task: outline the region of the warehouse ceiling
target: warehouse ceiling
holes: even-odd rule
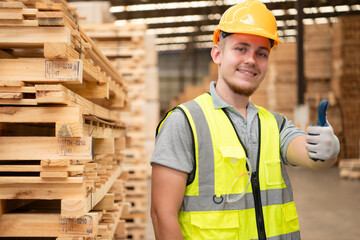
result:
[[[212,45],[212,33],[218,23],[223,12],[232,5],[241,2],[241,0],[236,1],[232,0],[181,0],[110,0],[111,6],[110,11],[116,19],[116,24],[120,25],[131,23],[145,23],[148,27],[148,32],[157,35],[156,43],[159,50],[172,50],[189,48],[189,46],[199,48],[210,48]],[[326,23],[332,23],[336,21],[337,16],[349,14],[360,14],[360,4],[359,0],[302,0],[304,16],[303,14],[303,24]],[[293,0],[262,0],[277,18],[279,33],[283,41],[293,41],[297,33],[296,29],[297,25],[297,1]]]

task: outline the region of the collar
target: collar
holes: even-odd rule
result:
[[[216,84],[216,81],[212,81],[210,84],[210,93],[212,97],[213,104],[215,109],[227,108],[240,114],[232,105],[230,105],[223,100],[217,93],[215,88]],[[259,109],[255,106],[249,101],[247,107],[247,112],[253,112],[257,113]]]

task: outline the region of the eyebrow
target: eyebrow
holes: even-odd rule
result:
[[[249,47],[251,46],[249,43],[245,42],[240,42],[235,45],[241,45]],[[270,52],[270,49],[266,47],[260,46],[259,49],[261,50],[265,50],[269,52]]]

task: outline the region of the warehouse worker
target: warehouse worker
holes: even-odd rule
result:
[[[283,116],[269,111],[250,102],[249,98],[264,78],[271,50],[280,43],[275,18],[262,2],[255,0],[249,0],[229,8],[223,15],[213,35],[214,46],[211,51],[212,60],[218,65],[218,81],[210,83],[210,91],[170,111],[160,123],[157,132],[156,146],[152,158],[152,201],[151,212],[156,238],[160,240],[190,239],[201,240],[270,239],[295,240],[300,239],[298,218],[292,195],[292,189],[284,165],[304,166],[313,169],[328,168],[334,164],[340,147],[339,142],[330,125],[324,127],[312,126],[307,129],[308,134],[302,132]]]

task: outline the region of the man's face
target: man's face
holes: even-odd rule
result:
[[[239,94],[247,96],[251,96],[252,94],[258,87],[262,81],[264,79],[268,64],[268,59],[270,52],[270,42],[267,38],[259,36],[247,34],[232,34],[219,42],[218,51],[218,55],[215,62],[219,65],[219,81],[224,81],[233,92]]]

